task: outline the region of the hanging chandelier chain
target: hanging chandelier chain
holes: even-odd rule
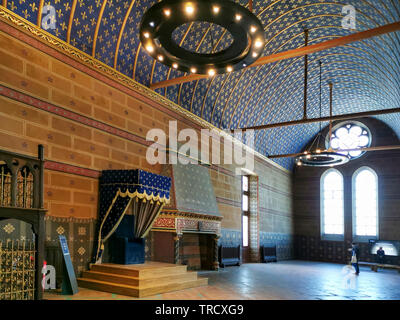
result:
[[[319,59],[320,72],[319,77],[320,83],[319,87],[320,91],[319,94],[320,114],[320,118],[322,118],[322,63]],[[320,123],[320,127],[318,137],[318,139],[317,148],[320,144],[320,139],[322,135],[322,120]]]
[[[319,96],[320,100],[320,118],[322,118],[322,64],[321,60],[319,60],[320,72],[320,98]],[[320,122],[320,132],[322,129],[322,122]]]
[[[329,145],[328,150],[322,151],[319,149],[322,135],[322,121],[320,121],[320,130],[318,134],[314,139],[308,151],[305,152],[305,154],[300,155],[296,158],[296,162],[298,166],[305,166],[324,167],[328,166],[332,167],[346,163],[351,159],[349,157],[339,153],[334,152],[331,147],[332,135],[332,120],[330,120],[329,129]],[[320,70],[320,118],[322,118],[322,64],[319,60]],[[333,84],[329,82],[330,92],[330,117],[332,117],[333,101]],[[316,150],[312,151],[315,144],[316,144]],[[307,74],[305,77],[305,83],[307,80]],[[306,107],[306,100],[305,105]]]
[[[330,93],[330,117],[332,117],[333,113],[333,83],[329,83]],[[330,121],[329,128],[329,150],[331,150],[332,134],[332,127],[333,123],[331,119]]]

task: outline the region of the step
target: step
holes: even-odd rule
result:
[[[161,276],[173,275],[182,274],[187,272],[187,265],[158,264],[152,265],[146,265],[144,268],[140,265],[127,265],[99,264],[93,264],[91,267],[91,271],[106,273],[123,275],[128,276],[140,278],[153,278]]]
[[[180,274],[172,275],[161,276],[152,278],[140,278],[117,274],[106,273],[94,271],[83,271],[82,278],[88,279],[92,279],[101,281],[128,285],[133,286],[137,286],[141,287],[150,285],[155,284],[161,284],[179,281],[196,280],[197,278],[197,272],[188,272]]]
[[[140,298],[142,297],[154,295],[162,293],[186,289],[200,286],[204,286],[208,284],[208,278],[203,278],[166,284],[149,286],[141,288],[122,284],[118,284],[102,281],[91,279],[77,278],[79,288],[80,287],[117,294],[136,297]]]
[[[145,288],[140,288],[140,297],[150,296],[162,293],[170,292],[175,291],[202,286],[207,286],[208,284],[208,278],[197,278],[199,279],[173,283],[164,285],[156,286],[152,286]]]

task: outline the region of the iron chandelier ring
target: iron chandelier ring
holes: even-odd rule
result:
[[[224,0],[214,0],[210,1],[200,0],[193,1],[181,0],[164,0],[151,7],[143,16],[140,29],[140,40],[149,55],[165,65],[184,72],[210,75],[221,74],[241,69],[250,65],[258,59],[262,53],[265,45],[265,36],[263,27],[258,18],[245,8],[233,2]],[[231,45],[227,48],[218,52],[206,54],[189,51],[178,45],[172,37],[173,33],[179,26],[194,22],[207,22],[219,25],[229,31],[233,38]],[[189,14],[187,8],[191,9]]]
[[[347,156],[339,153],[326,151],[328,152],[314,153],[308,153],[297,157],[296,162],[304,166],[326,167],[330,166],[331,167],[344,164],[349,162],[350,158]]]

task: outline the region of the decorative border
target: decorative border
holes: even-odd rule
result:
[[[160,216],[161,217],[182,218],[190,218],[200,220],[204,220],[208,221],[209,220],[220,221],[224,218],[221,216],[214,216],[205,214],[201,214],[186,212],[175,210],[163,210]]]
[[[179,234],[185,231],[211,232],[219,235],[221,232],[221,221],[214,220],[195,217],[189,217],[183,213],[179,213],[172,215],[174,216],[167,215],[163,212],[155,221],[152,227],[152,231],[173,231]]]
[[[175,230],[176,228],[176,223],[175,225],[176,219],[174,218],[170,218],[160,217],[156,219],[152,227],[152,231],[154,229],[170,229]]]
[[[243,146],[247,151],[252,153],[257,157],[289,174],[291,172],[241,142],[224,131],[214,126],[210,123],[169,100],[152,90],[140,84],[134,80],[81,51],[75,48],[69,44],[59,39],[47,32],[39,28],[30,22],[20,17],[11,11],[0,5],[0,17],[4,22],[15,27],[19,30],[33,36],[49,46],[83,64],[94,70],[98,71],[125,86],[141,94],[142,96],[158,103],[179,115],[191,120],[195,125],[212,130],[216,130],[222,137],[227,137],[232,139],[233,143]]]
[[[97,219],[91,218],[64,217],[59,217],[55,216],[45,215],[44,220],[46,221],[50,221],[56,223],[68,222],[79,223],[91,223],[97,221]]]
[[[67,164],[53,161],[48,161],[46,160],[44,167],[44,168],[49,170],[62,172],[65,173],[78,175],[97,179],[100,177],[101,173],[100,171],[84,168]]]
[[[219,235],[221,234],[221,223],[219,222],[213,222],[209,221],[209,222],[200,221],[196,219],[177,218],[176,225],[176,230],[177,234],[181,234],[185,231],[206,232],[211,232],[216,234]],[[205,228],[201,229],[200,223],[204,224]]]

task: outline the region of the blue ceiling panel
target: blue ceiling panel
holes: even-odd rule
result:
[[[69,15],[71,20],[68,26],[70,30],[70,37],[69,41],[73,46],[86,53],[92,56],[95,34],[95,32],[98,22],[99,15],[101,11],[102,5],[102,1],[81,0],[76,2],[74,11],[71,9],[68,13],[65,9],[65,15]],[[100,34],[100,37],[96,39],[97,43],[103,43],[104,35]],[[73,16],[71,17],[72,12],[73,12]],[[71,8],[74,6],[71,4]]]
[[[67,0],[63,1],[57,0],[47,0],[43,9],[42,15],[42,19],[41,23],[51,23],[51,11],[45,7],[49,5],[53,7],[55,11],[55,16],[54,21],[56,24],[56,29],[48,28],[47,31],[57,37],[64,41],[67,41],[68,29],[70,13],[72,6],[73,0]]]
[[[21,0],[16,0],[14,1],[8,1],[6,2],[7,8],[20,16],[25,19],[36,25],[38,24],[38,16],[39,12],[40,0],[29,1]],[[2,4],[3,6],[3,1]]]

